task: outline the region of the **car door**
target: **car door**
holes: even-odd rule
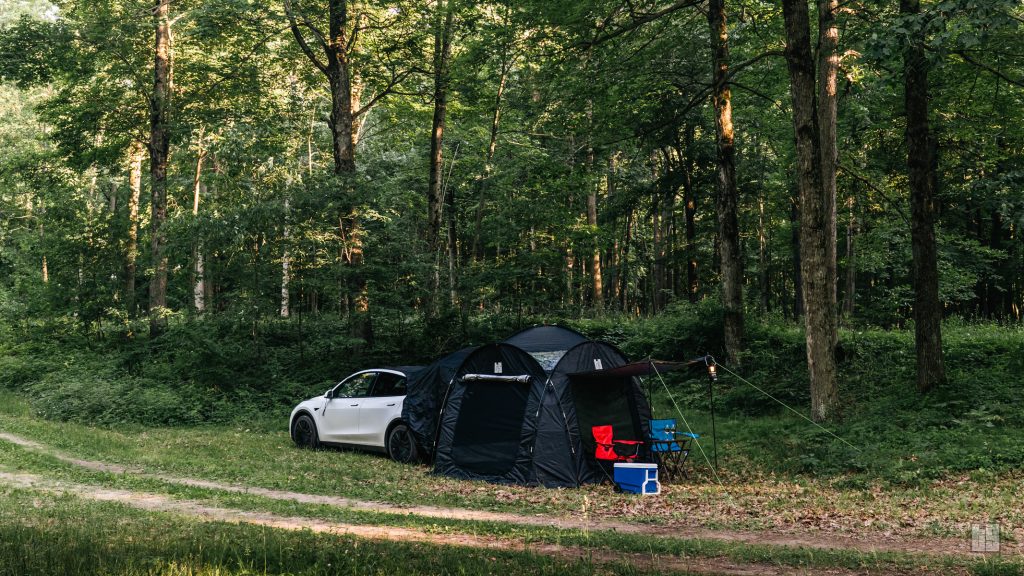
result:
[[[359,443],[359,411],[362,404],[368,397],[373,384],[377,376],[376,372],[369,371],[355,374],[346,379],[333,389],[331,394],[326,403],[321,417],[322,427],[322,439],[329,442],[346,443]]]
[[[385,448],[385,435],[389,424],[400,416],[403,402],[406,391],[406,377],[402,374],[390,371],[382,371],[378,375],[370,395],[361,403],[359,421],[359,442],[381,448]]]

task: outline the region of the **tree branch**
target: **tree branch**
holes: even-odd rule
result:
[[[392,76],[386,87],[372,97],[367,104],[363,106],[352,114],[353,118],[357,118],[369,110],[382,98],[393,93],[395,87],[411,75],[417,70],[414,68],[402,72]]]
[[[785,108],[775,99],[753,88],[735,81],[731,81],[729,84],[761,98],[771,103],[785,113]]]
[[[655,20],[684,8],[695,6],[703,2],[703,0],[678,0],[677,2],[661,10],[649,13],[639,13],[635,12],[631,4],[629,9],[631,20],[630,22],[617,29],[607,33],[602,38],[601,31],[606,27],[602,25],[599,29],[596,36],[588,41],[578,43],[576,47],[583,48],[590,48],[597,45],[627,33]]]
[[[322,72],[326,74],[328,69],[317,57],[304,38],[300,30],[293,11],[290,0],[284,0],[284,6],[289,22],[289,26],[301,49],[310,61]],[[303,25],[310,29],[314,34],[322,46],[326,49],[326,45],[320,32],[303,15]]]
[[[362,29],[361,24],[364,14],[359,12],[354,19],[354,25],[345,48],[346,54],[351,54],[356,45],[359,33]]]
[[[207,85],[203,90],[199,91],[199,98],[205,98],[224,82],[239,78],[239,75],[230,73],[222,74],[216,70],[211,70],[211,72],[217,75],[218,79]],[[253,57],[259,49],[265,46],[268,41],[285,30],[284,28],[278,28],[270,31],[255,43],[247,54],[239,60],[245,61]]]
[[[838,169],[858,181],[866,185],[872,190],[881,196],[898,214],[907,225],[910,226],[910,221],[898,203],[894,202],[886,193],[864,176],[859,174],[855,171],[840,163]]]
[[[740,63],[730,65],[727,80],[732,78],[736,74],[746,68],[766,58],[776,56],[780,57],[784,56],[784,52],[776,50],[769,50]]]
[[[691,97],[683,108],[677,111],[670,119],[655,126],[645,129],[637,131],[627,136],[610,140],[599,142],[594,144],[594,148],[601,148],[636,138],[644,138],[658,131],[676,123],[696,108],[702,105],[710,94],[713,86],[707,85]],[[682,91],[686,91],[686,89],[678,85],[674,85]]]
[[[974,59],[963,50],[959,50],[952,52],[959,56],[968,63],[985,70],[1009,83],[1019,87],[1024,87],[1024,81],[1011,78],[1004,73],[984,63]]]

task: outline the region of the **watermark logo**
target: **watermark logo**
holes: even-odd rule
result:
[[[1000,545],[999,536],[999,524],[995,523],[973,523],[971,530],[971,551],[985,553],[998,553]]]

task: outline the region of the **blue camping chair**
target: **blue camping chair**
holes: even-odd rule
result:
[[[686,476],[684,465],[688,457],[693,440],[700,438],[699,434],[688,432],[677,432],[676,419],[655,419],[650,421],[650,450],[659,463],[661,468],[665,473],[665,478],[674,477],[680,474]]]

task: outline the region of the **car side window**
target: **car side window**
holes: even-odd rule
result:
[[[402,396],[406,394],[406,377],[386,372],[381,372],[378,376],[372,392],[372,396],[377,397]]]
[[[335,390],[335,397],[357,398],[369,396],[370,389],[378,373],[370,372],[356,375],[341,383]]]

